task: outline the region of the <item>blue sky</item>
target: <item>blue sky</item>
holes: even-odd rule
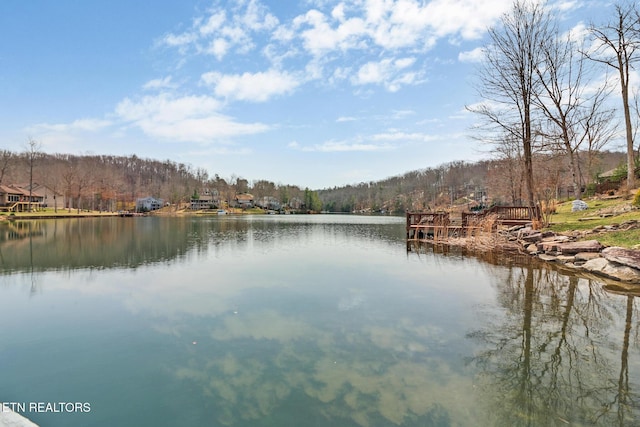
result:
[[[479,50],[486,42],[486,28],[494,24],[512,3],[504,0],[309,0],[305,1],[259,0],[215,1],[188,0],[30,1],[4,0],[0,7],[0,148],[23,151],[29,138],[36,139],[47,153],[135,155],[186,163],[227,179],[234,175],[251,180],[264,179],[316,189],[375,180],[456,160],[476,160],[487,156],[469,134],[475,118],[464,107],[478,101],[472,83]],[[550,3],[566,28],[595,21],[609,14],[612,6],[600,1],[569,0]]]

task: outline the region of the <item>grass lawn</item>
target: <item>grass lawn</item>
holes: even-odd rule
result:
[[[0,214],[9,217],[17,219],[25,219],[44,216],[53,217],[62,217],[85,216],[113,216],[118,214],[114,212],[86,211],[80,211],[79,214],[77,209],[73,209],[70,211],[66,209],[58,209],[57,212],[52,208],[46,208],[40,210],[31,212],[1,213]]]
[[[635,210],[607,217],[601,217],[600,213],[604,212],[617,206],[621,207],[630,204],[632,200],[616,199],[607,199],[603,200],[595,199],[590,200],[584,200],[588,206],[588,210],[577,212],[571,212],[572,205],[571,201],[560,204],[557,208],[556,213],[551,216],[549,230],[560,233],[573,231],[590,230],[599,226],[605,226],[624,223],[624,222],[634,220],[640,221],[640,210]],[[586,239],[595,239],[607,246],[618,246],[630,248],[640,244],[640,229],[633,229],[626,231],[620,231],[604,232],[586,237]]]

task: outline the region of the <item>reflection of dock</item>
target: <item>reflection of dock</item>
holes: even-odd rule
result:
[[[540,207],[504,206],[495,206],[487,210],[476,212],[461,212],[459,216],[454,216],[447,212],[422,212],[406,214],[406,236],[408,240],[430,240],[442,242],[454,237],[472,237],[483,231],[491,232],[503,226],[525,225],[531,223],[536,219],[540,218]]]

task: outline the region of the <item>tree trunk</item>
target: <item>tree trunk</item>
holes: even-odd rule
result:
[[[628,80],[625,80],[625,74],[621,63],[620,68],[621,88],[625,121],[627,158],[627,191],[631,191],[635,186],[635,154],[633,144],[633,136],[631,116],[629,103],[628,84]]]

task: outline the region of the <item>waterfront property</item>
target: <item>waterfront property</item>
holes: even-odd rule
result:
[[[244,194],[237,194],[234,198],[234,206],[239,208],[246,209],[250,208],[254,206],[254,196],[250,194],[246,193],[242,193]]]
[[[203,188],[200,192],[193,195],[190,200],[190,209],[195,210],[212,209],[216,208],[220,206],[220,198],[219,191],[216,189]]]
[[[163,207],[163,200],[152,197],[148,197],[142,198],[137,199],[136,204],[136,211],[140,212],[143,211],[151,211],[159,209]]]
[[[30,191],[29,190],[28,186],[12,184],[13,185],[0,185],[0,211],[17,212],[40,209],[44,205],[45,195],[34,189]]]

